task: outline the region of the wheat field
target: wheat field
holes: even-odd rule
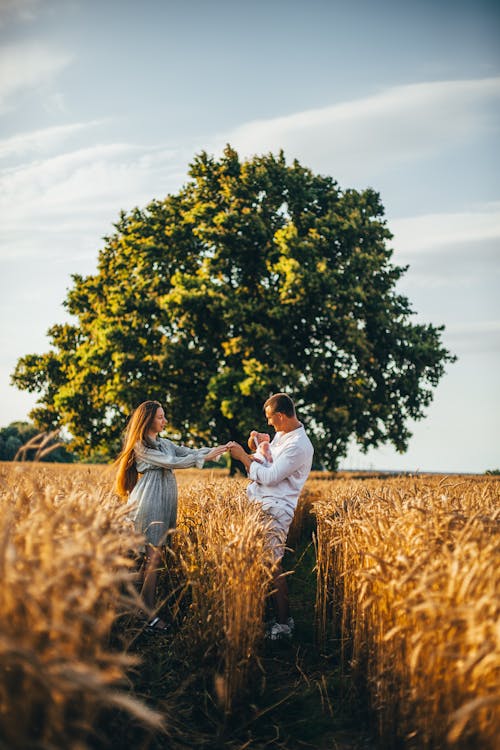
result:
[[[150,708],[140,697],[131,695],[128,675],[140,665],[135,646],[145,627],[138,623],[137,562],[142,544],[128,517],[128,508],[112,493],[113,471],[110,467],[13,463],[4,463],[0,472],[0,566],[3,584],[0,588],[0,740],[5,748],[72,748],[95,747],[95,730],[112,709],[119,711],[131,722],[168,735],[168,705],[161,713]],[[265,526],[260,521],[257,508],[245,502],[245,482],[216,481],[213,472],[186,472],[180,474],[181,508],[178,529],[172,538],[165,565],[169,572],[169,607],[173,618],[182,610],[182,629],[176,628],[176,638],[198,668],[212,671],[209,680],[220,708],[227,713],[243,686],[263,632],[263,615],[270,582],[270,555],[265,542]]]
[[[113,468],[100,466],[5,463],[0,465],[0,563],[3,584],[0,590],[0,748],[89,749],[112,746],[118,727],[125,747],[130,731],[140,747],[149,747],[145,738],[165,738],[157,747],[182,746],[191,717],[185,706],[191,690],[202,690],[223,720],[245,696],[260,665],[264,631],[263,620],[270,589],[270,554],[266,546],[265,525],[256,507],[246,503],[245,479],[230,479],[220,471],[179,471],[179,523],[166,554],[157,610],[172,624],[171,634],[151,645],[138,618],[137,570],[142,540],[135,534],[125,505],[112,493]],[[343,672],[365,692],[383,748],[494,748],[499,731],[500,637],[499,606],[499,483],[496,479],[429,477],[354,480],[340,476],[322,482],[313,474],[306,486],[288,540],[294,547],[310,529],[310,513],[315,517],[316,587],[315,625],[318,650],[337,648]],[[148,680],[155,678],[157,701],[137,687],[149,655]]]
[[[320,644],[330,635],[339,640],[344,670],[350,670],[366,684],[384,748],[404,746],[410,748],[480,748],[486,750],[497,747],[500,728],[500,483],[493,479],[443,477],[356,481],[342,480],[332,483],[328,489],[318,489],[314,508],[317,518],[317,629]]]

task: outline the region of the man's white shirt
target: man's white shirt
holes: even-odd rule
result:
[[[264,508],[269,505],[278,503],[282,508],[293,516],[301,490],[311,470],[313,455],[313,447],[302,425],[289,433],[277,432],[270,444],[273,460],[272,464],[264,465],[252,460],[248,473],[252,481],[247,490],[250,499],[261,501]]]

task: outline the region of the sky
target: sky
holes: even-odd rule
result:
[[[188,165],[202,149],[218,157],[227,142],[244,158],[283,149],[287,158],[336,179],[342,189],[372,187],[380,193],[392,234],[393,262],[410,266],[397,288],[410,299],[417,321],[446,326],[442,341],[458,358],[440,381],[425,419],[411,425],[413,436],[404,455],[387,445],[364,454],[351,445],[342,468],[470,473],[500,468],[499,415],[500,411],[500,7],[492,0],[395,0],[251,0],[163,0],[0,0],[0,427],[27,418],[37,396],[14,389],[9,380],[19,357],[49,350],[48,328],[69,318],[62,305],[74,275],[95,273],[98,254],[120,213],[175,192],[186,182]]]

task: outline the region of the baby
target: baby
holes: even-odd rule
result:
[[[269,434],[263,433],[259,433],[253,429],[250,433],[250,437],[249,444],[251,447],[255,447],[255,451],[254,455],[259,462],[265,464],[269,464],[273,463],[273,459],[270,444],[270,438]]]

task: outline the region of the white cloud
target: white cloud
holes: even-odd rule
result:
[[[448,325],[446,330],[448,334],[453,335],[473,334],[474,335],[482,333],[490,334],[489,333],[500,335],[500,320],[485,320],[479,321]]]
[[[0,28],[12,19],[24,22],[33,21],[36,17],[38,9],[40,5],[40,0],[1,0],[0,5]]]
[[[477,321],[455,324],[447,324],[443,337],[445,343],[454,352],[460,355],[477,352],[489,353],[500,352],[500,320]]]
[[[0,178],[0,213],[3,218],[0,237],[1,253],[4,258],[35,255],[46,252],[49,242],[41,236],[46,232],[53,240],[56,235],[78,235],[80,244],[89,245],[97,242],[104,231],[108,231],[121,209],[128,210],[136,205],[143,206],[155,197],[161,198],[180,185],[179,162],[176,152],[162,147],[146,147],[119,143],[84,148],[4,170]],[[59,254],[56,244],[52,243],[52,252]]]
[[[278,151],[283,148],[288,159],[296,158],[316,171],[335,175],[343,183],[370,180],[374,174],[395,164],[431,155],[450,146],[465,142],[490,128],[498,128],[498,122],[489,111],[491,106],[500,104],[500,77],[486,79],[428,82],[392,87],[372,96],[317,109],[308,110],[282,117],[250,122],[221,135],[217,142],[218,146],[229,141],[243,156]]]
[[[462,245],[489,240],[500,239],[500,202],[492,202],[478,207],[474,210],[459,212],[426,214],[419,216],[396,219],[389,222],[389,227],[394,235],[393,245],[401,255],[411,257],[416,254],[458,244]]]
[[[12,98],[25,89],[29,89],[49,81],[58,73],[70,64],[71,56],[66,53],[52,49],[42,44],[32,42],[7,45],[0,50],[0,110],[12,106]]]
[[[94,121],[56,126],[19,134],[6,139],[0,140],[0,159],[4,159],[12,157],[23,157],[32,152],[40,153],[48,151],[55,146],[60,147],[61,141],[81,132],[85,130],[102,124],[103,120],[94,120]]]

